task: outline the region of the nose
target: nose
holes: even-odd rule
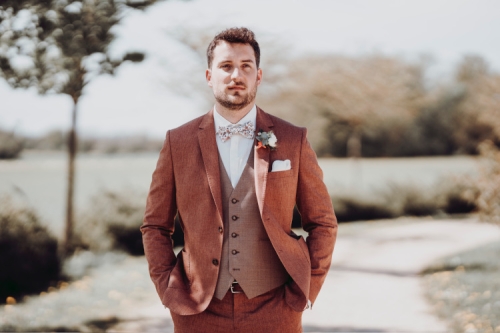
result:
[[[231,77],[233,80],[238,79],[241,77],[241,74],[238,68],[235,68],[232,73],[231,76]]]

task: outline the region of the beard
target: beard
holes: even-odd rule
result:
[[[253,89],[243,96],[239,95],[238,90],[235,95],[229,95],[223,92],[217,91],[219,92],[214,92],[214,96],[218,103],[224,107],[230,110],[240,110],[248,105],[255,100],[256,95],[257,91],[257,85],[255,85]]]

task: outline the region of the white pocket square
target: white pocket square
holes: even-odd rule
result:
[[[270,172],[283,171],[290,170],[291,168],[291,164],[290,160],[286,159],[288,160],[275,160],[272,165],[272,171]]]

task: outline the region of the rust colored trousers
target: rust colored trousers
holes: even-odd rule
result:
[[[254,333],[258,332],[269,333],[298,333],[302,332],[302,313],[295,311],[289,307],[285,300],[285,287],[281,286],[266,293],[250,299],[248,299],[244,293],[232,293],[230,290],[221,301],[214,297],[208,307],[204,312],[194,315],[183,316],[170,312],[174,323],[174,333]]]

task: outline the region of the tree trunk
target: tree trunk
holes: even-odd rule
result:
[[[361,160],[359,159],[362,155],[362,144],[361,131],[359,126],[355,126],[351,134],[348,139],[347,144],[347,157],[351,158],[352,164],[351,168],[352,174],[351,187],[357,191],[361,191],[363,183],[362,177],[362,173]]]
[[[357,158],[361,157],[362,153],[361,149],[362,149],[361,131],[360,131],[359,127],[356,126],[353,130],[347,141],[347,157],[352,157]]]
[[[65,232],[62,251],[62,256],[66,257],[69,253],[71,249],[73,240],[73,234],[74,216],[73,207],[74,199],[75,159],[77,151],[77,136],[76,132],[77,110],[77,101],[74,101],[72,116],[72,123],[68,138],[68,176],[66,204],[66,217]]]

